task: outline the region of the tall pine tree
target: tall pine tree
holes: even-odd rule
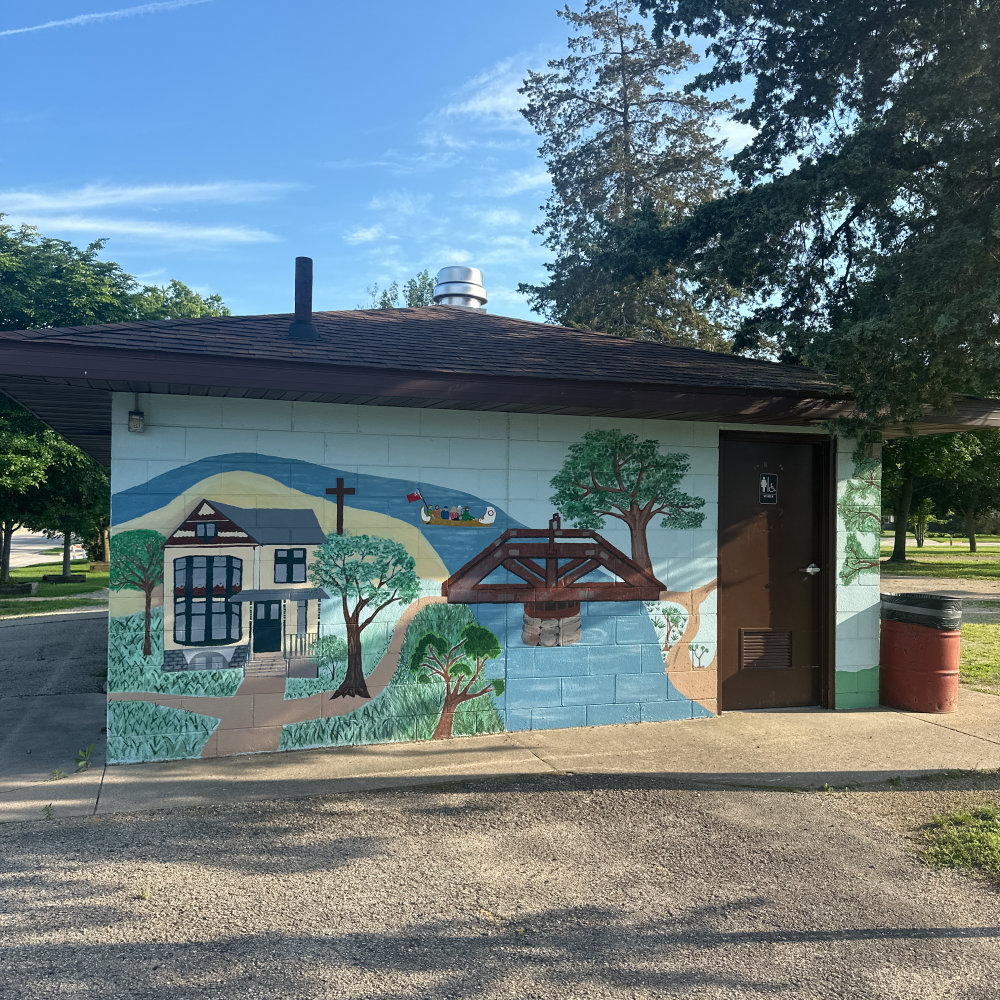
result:
[[[567,8],[556,13],[572,28],[566,57],[548,62],[548,73],[530,72],[520,92],[527,99],[522,113],[543,140],[539,150],[552,176],[552,193],[544,207],[545,220],[536,230],[554,256],[545,285],[520,285],[533,307],[552,321],[617,334],[725,350],[726,334],[723,288],[717,285],[696,290],[681,267],[668,266],[634,280],[619,283],[594,265],[595,253],[608,247],[605,224],[629,220],[644,205],[678,222],[695,207],[725,192],[724,162],[713,124],[729,105],[679,91],[674,80],[696,57],[683,41],[670,39],[658,47],[632,4],[623,0],[587,0],[581,13]]]
[[[667,45],[687,35],[709,38],[710,68],[692,86],[705,93],[749,78],[753,99],[734,117],[756,130],[755,138],[732,161],[739,187],[679,221],[669,213],[648,213],[632,225],[600,263],[633,281],[671,266],[690,267],[708,282],[726,278],[753,298],[735,347],[753,346],[762,337],[778,339],[783,355],[833,372],[856,392],[860,414],[871,424],[918,420],[927,406],[946,407],[959,394],[992,395],[1000,389],[1000,4],[992,0],[848,0],[836,3],[790,0],[642,0]]]

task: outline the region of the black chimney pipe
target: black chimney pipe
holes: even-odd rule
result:
[[[319,339],[318,331],[312,320],[312,302],[313,260],[308,257],[295,257],[295,310],[294,319],[289,328],[289,338],[306,341]]]

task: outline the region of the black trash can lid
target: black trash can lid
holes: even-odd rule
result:
[[[938,594],[909,593],[905,594],[883,594],[881,598],[881,618],[909,624],[916,624],[948,631],[958,630],[961,626],[962,614],[962,599]]]

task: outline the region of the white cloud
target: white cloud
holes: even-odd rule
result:
[[[156,205],[201,202],[239,203],[268,200],[296,186],[291,184],[260,182],[221,181],[202,184],[164,184],[121,186],[93,184],[70,190],[43,192],[22,190],[0,191],[0,211],[7,213],[48,212],[128,205]]]
[[[508,209],[490,209],[477,216],[480,221],[492,227],[506,227],[511,226],[524,227],[528,224],[523,214],[519,211]]]
[[[213,2],[213,0],[164,0],[164,2],[149,3],[113,11],[82,14],[64,19],[54,20],[31,26],[0,30],[0,37],[39,31],[62,27],[74,27],[99,22],[117,20],[130,17],[163,12],[186,7]]]
[[[731,156],[738,152],[751,142],[757,136],[757,129],[745,123],[736,122],[730,119],[724,119],[718,122],[718,135],[724,141],[726,154]]]
[[[21,220],[48,232],[83,232],[94,238],[118,235],[165,241],[210,244],[241,244],[277,242],[279,238],[269,232],[238,226],[203,226],[180,223],[72,216],[49,216]]]
[[[372,210],[389,212],[395,216],[410,216],[426,210],[430,202],[431,195],[427,194],[416,195],[408,192],[394,191],[374,196],[371,200],[368,207]]]
[[[501,184],[497,193],[502,196],[510,196],[534,190],[545,188],[550,185],[550,177],[547,169],[543,166],[522,170],[516,170],[509,174]]]
[[[442,109],[442,114],[449,117],[475,118],[497,125],[529,128],[519,112],[524,100],[518,91],[526,75],[525,63],[520,59],[509,58],[503,60],[471,79],[460,88],[453,100]]]
[[[344,234],[344,240],[349,244],[354,245],[374,242],[384,237],[384,229],[380,224],[376,224],[370,227],[358,227]]]

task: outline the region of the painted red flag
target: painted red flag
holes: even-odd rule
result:
[[[406,495],[406,499],[411,503],[423,500],[422,494],[418,489],[413,492]]]

